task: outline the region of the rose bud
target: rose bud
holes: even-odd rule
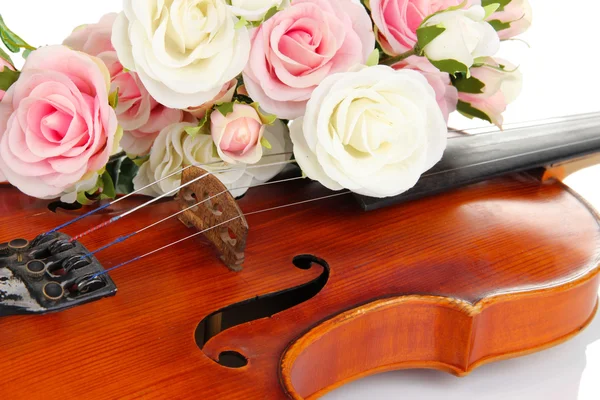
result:
[[[472,6],[471,8],[446,11],[434,15],[423,23],[417,31],[418,39],[418,45],[425,56],[440,70],[454,75],[460,72],[466,74],[477,58],[492,56],[499,50],[500,40],[497,33],[491,25],[485,21],[486,11],[482,6]]]
[[[256,109],[249,105],[237,103],[233,105],[233,111],[225,116],[218,109],[211,114],[211,134],[220,156],[225,162],[234,164],[239,162],[249,164],[255,164],[262,158],[263,152],[261,142],[263,136],[264,126]]]
[[[508,39],[524,33],[531,25],[532,21],[532,10],[528,0],[512,0],[507,4],[499,8],[496,12],[486,19],[497,31],[501,39]],[[495,1],[488,0],[489,4],[493,4]]]
[[[470,78],[462,77],[454,81],[454,85],[459,89],[459,96],[458,111],[470,118],[476,117],[494,124],[501,128],[503,121],[502,113],[506,110],[507,106],[517,98],[522,88],[522,75],[520,71],[516,70],[515,66],[503,60],[487,58],[483,66],[472,68]]]

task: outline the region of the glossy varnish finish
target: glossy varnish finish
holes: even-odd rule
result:
[[[227,270],[203,241],[193,240],[111,273],[119,288],[117,296],[53,315],[10,317],[0,320],[0,395],[13,399],[80,397],[93,399],[134,398],[270,399],[313,396],[354,378],[389,368],[435,367],[463,375],[479,363],[541,349],[575,334],[592,317],[596,304],[600,234],[596,215],[560,183],[543,184],[522,175],[494,180],[427,199],[362,214],[350,196],[346,196],[248,217],[250,229],[244,271],[237,273]],[[237,302],[299,286],[320,276],[321,267],[302,271],[290,263],[297,254],[312,254],[325,260],[331,269],[329,281],[317,296],[282,313],[227,329],[208,341],[202,350],[194,343],[194,332],[199,322],[212,313]],[[0,241],[20,236],[30,238],[69,219],[71,215],[50,213],[43,202],[32,200],[6,187],[0,189]],[[97,255],[106,268],[191,233],[175,219],[144,235]],[[253,190],[239,202],[242,209],[247,212],[327,194],[316,184],[275,185],[267,190]],[[82,240],[91,249],[177,210],[177,205],[164,202]],[[222,351],[236,351],[248,358],[248,365],[234,370],[214,362]],[[110,213],[88,218],[85,226],[104,221]],[[139,203],[140,198],[120,203],[124,209]],[[69,234],[78,233],[82,225],[67,228]]]

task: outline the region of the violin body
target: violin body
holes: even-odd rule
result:
[[[247,217],[249,230],[243,271],[234,272],[222,265],[208,242],[195,238],[109,273],[118,287],[118,295],[61,312],[45,315],[11,316],[0,319],[0,395],[12,399],[83,397],[91,399],[142,398],[262,399],[315,398],[346,382],[381,371],[405,368],[436,368],[462,376],[483,363],[537,351],[559,343],[578,333],[593,317],[598,303],[600,234],[597,213],[560,182],[541,183],[525,173],[487,181],[428,198],[366,213],[347,195]],[[12,187],[0,187],[0,242],[19,237],[31,238],[75,217],[72,212],[48,210],[46,202],[27,197]],[[141,235],[96,255],[105,269],[193,233],[175,218]],[[294,182],[248,192],[238,203],[245,213],[313,198],[329,192],[316,183]],[[176,202],[163,202],[146,208],[119,223],[81,239],[86,248],[93,249],[177,211]],[[64,230],[70,236],[141,203],[142,199],[133,197]]]

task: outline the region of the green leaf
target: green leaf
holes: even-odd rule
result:
[[[493,123],[491,118],[486,114],[480,110],[475,108],[469,103],[459,100],[457,105],[457,109],[461,114],[470,119],[477,118],[484,120],[488,122]]]
[[[456,74],[461,73],[465,74],[467,77],[470,76],[469,69],[467,66],[455,60],[441,60],[437,61],[429,60],[433,65],[437,67],[440,71],[449,73],[450,74],[456,76]]]
[[[0,70],[0,90],[7,91],[18,79],[20,75],[20,71],[14,71],[5,66],[1,72]]]
[[[511,23],[509,22],[503,22],[499,20],[492,20],[487,22],[498,32],[507,29],[511,27]]]
[[[1,58],[7,61],[12,65],[14,65],[11,58],[8,53],[6,53],[1,47],[0,49],[0,58]]]
[[[33,51],[29,49],[25,49],[22,54],[23,59],[27,59],[31,53]]]
[[[116,186],[116,192],[119,194],[128,194],[134,191],[134,187],[133,180],[137,174],[139,170],[139,166],[137,165],[136,161],[129,158],[124,158],[120,166],[119,173]]]
[[[109,102],[109,105],[114,109],[116,109],[119,103],[119,92],[118,87],[114,92],[110,93],[108,98]]]
[[[270,114],[264,114],[261,110],[259,104],[260,103],[254,102],[250,104],[249,105],[255,109],[263,125],[272,125],[277,119],[278,118],[274,115]]]
[[[267,12],[263,18],[262,22],[264,22],[275,15],[279,10],[278,6],[272,6]]]
[[[224,116],[226,116],[232,112],[233,112],[234,104],[233,102],[226,102],[228,103],[223,103],[216,106],[215,108]]]
[[[498,4],[498,6],[497,11],[504,11],[505,7],[509,4],[510,4],[512,0],[481,0],[481,4],[484,8],[490,5],[494,4]]]
[[[421,27],[417,29],[418,45],[420,49],[423,49],[436,38],[446,30],[443,26],[439,25],[433,26]]]
[[[37,49],[27,43],[21,38],[9,29],[6,25],[1,15],[0,16],[0,38],[10,52],[17,53],[22,49],[27,49],[32,51]]]
[[[199,122],[198,126],[185,128],[184,130],[187,134],[191,136],[195,136],[199,134],[211,134],[208,130],[206,125],[208,121],[209,117],[212,112],[212,110],[208,110],[205,114],[204,116]]]
[[[240,17],[239,19],[234,26],[234,29],[239,29],[247,25],[248,23],[248,22],[244,17]]]
[[[498,3],[493,3],[483,7],[485,11],[485,15],[484,19],[486,19],[488,18],[497,11],[500,6],[500,4]]]
[[[270,150],[272,149],[272,146],[268,140],[263,136],[260,142],[263,147]]]
[[[102,190],[100,195],[100,199],[112,199],[116,198],[116,191],[114,183],[112,178],[109,172],[105,171],[101,176],[102,182]]]
[[[368,57],[366,63],[367,66],[375,66],[379,64],[380,54],[378,49],[377,48],[373,50],[373,51]]]
[[[459,92],[475,94],[479,94],[483,93],[483,89],[485,88],[485,84],[478,79],[472,76],[468,78],[462,76],[456,77],[451,77],[452,83],[454,87],[456,87]]]

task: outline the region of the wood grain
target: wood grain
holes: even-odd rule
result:
[[[345,196],[247,217],[250,228],[244,270],[236,273],[223,266],[205,240],[192,240],[111,273],[120,290],[115,297],[52,315],[11,317],[0,320],[1,397],[13,399],[55,399],[69,397],[94,399],[175,398],[230,399],[277,399],[289,396],[281,382],[282,358],[287,347],[337,316],[391,299],[415,298],[434,329],[421,336],[416,327],[401,337],[422,344],[425,353],[434,333],[434,347],[423,360],[410,360],[421,366],[439,354],[438,366],[445,362],[458,374],[492,358],[515,355],[545,347],[577,331],[591,317],[596,301],[600,232],[596,215],[560,183],[541,184],[524,176],[513,176],[467,187],[446,194],[369,213],[361,213],[351,197]],[[269,317],[233,327],[215,336],[200,350],[194,340],[194,332],[201,319],[227,306],[263,295],[292,288],[317,278],[322,271],[318,268],[300,270],[290,263],[297,254],[312,254],[327,261],[331,269],[329,281],[319,294],[304,303]],[[8,187],[0,187],[0,242],[16,237],[30,238],[71,218],[73,214],[49,212],[44,201],[31,199]],[[107,268],[192,233],[174,219],[149,232],[96,255]],[[320,185],[303,182],[250,191],[239,203],[244,213],[328,194]],[[308,367],[321,369],[334,365],[313,388],[301,383],[303,374],[311,374],[298,364],[293,375],[301,382],[292,386],[305,396],[390,365],[333,363],[311,357]],[[176,203],[159,203],[81,241],[91,250],[177,210]],[[393,354],[401,361],[403,353],[418,350],[401,346],[396,327],[407,309],[403,307],[389,307],[399,319],[373,317],[389,335],[366,342],[357,339],[347,353],[380,341],[398,344]],[[139,203],[141,199],[127,199],[116,208],[65,230],[71,235]],[[237,351],[249,359],[246,367],[229,369],[215,362],[222,351]],[[431,296],[466,306],[460,309],[434,307],[422,299]],[[463,347],[466,339],[472,343],[469,352]],[[468,336],[469,326],[477,326]]]

